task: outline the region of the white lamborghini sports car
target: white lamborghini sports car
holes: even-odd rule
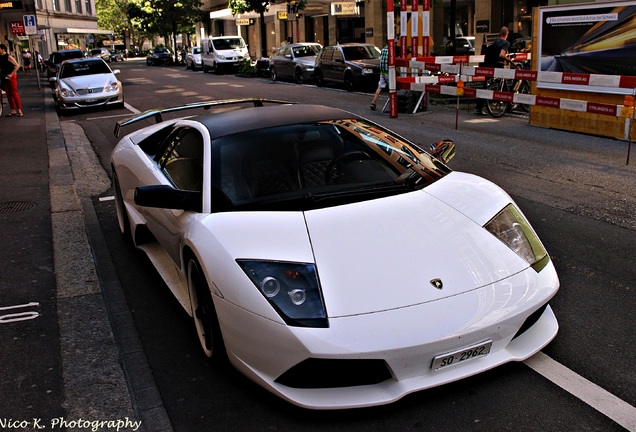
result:
[[[291,403],[311,409],[340,409],[391,403],[412,392],[462,379],[511,361],[521,361],[535,354],[554,338],[559,326],[548,303],[558,290],[559,280],[548,254],[519,208],[501,188],[480,177],[450,170],[446,163],[454,154],[454,143],[442,139],[427,151],[384,128],[352,113],[328,107],[252,99],[208,102],[151,111],[117,123],[116,135],[122,127],[153,117],[159,122],[124,136],[113,151],[111,160],[117,215],[122,233],[147,254],[193,322],[204,354],[211,358],[226,355],[233,366],[258,384]],[[206,107],[205,114],[162,120],[166,113]]]

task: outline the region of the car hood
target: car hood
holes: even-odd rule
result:
[[[295,59],[294,61],[295,63],[310,66],[314,66],[316,61],[316,56],[310,56],[308,57],[300,57]]]
[[[359,60],[349,61],[347,62],[358,66],[361,68],[379,68],[380,66],[380,60],[378,59],[362,59],[364,60]]]
[[[529,265],[477,222],[484,214],[495,215],[511,200],[506,194],[491,183],[477,177],[483,187],[470,186],[471,177],[454,180],[453,173],[431,185],[436,187],[430,191],[426,189],[396,196],[304,212],[249,212],[220,215],[226,222],[216,226],[215,235],[230,257],[282,261],[315,262],[329,317],[351,316],[401,308],[434,301],[484,287],[527,269]],[[454,194],[452,202],[445,203],[437,195]],[[442,281],[441,289],[435,286],[435,281]]]
[[[108,73],[110,74],[99,74],[87,76],[82,76],[65,78],[61,79],[62,82],[73,89],[104,87],[112,82],[116,81],[115,75]]]

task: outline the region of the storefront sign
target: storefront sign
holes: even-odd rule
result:
[[[4,1],[0,2],[0,10],[6,10],[17,9],[22,10],[23,6],[22,1]]]
[[[255,21],[253,20],[255,19],[246,18],[242,18],[240,19],[236,19],[236,25],[239,26],[244,26],[253,25]]]
[[[359,10],[356,6],[356,2],[331,2],[331,15],[357,15]]]
[[[277,14],[277,18],[280,20],[287,20],[288,18],[288,13],[285,11],[278,11]]]
[[[19,21],[13,21],[9,24],[11,25],[11,30],[12,34],[17,35],[21,35],[25,34],[25,30],[23,22]]]

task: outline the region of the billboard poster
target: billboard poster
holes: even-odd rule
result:
[[[636,75],[636,1],[625,2],[585,4],[539,8],[539,71],[567,72],[574,73],[631,76]],[[537,86],[544,88],[623,94],[632,94],[632,89],[583,86],[557,83],[549,83],[538,81]]]

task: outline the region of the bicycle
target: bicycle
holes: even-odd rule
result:
[[[492,78],[487,85],[487,89],[498,92],[514,94],[531,94],[531,89],[530,82],[526,80],[519,80],[500,78]],[[529,104],[513,103],[511,96],[510,101],[492,100],[487,101],[486,106],[488,113],[493,117],[497,118],[501,117],[507,112],[511,112],[518,108],[525,112],[529,112]],[[522,62],[518,63],[510,62],[511,67],[517,69],[523,69],[526,62]]]

